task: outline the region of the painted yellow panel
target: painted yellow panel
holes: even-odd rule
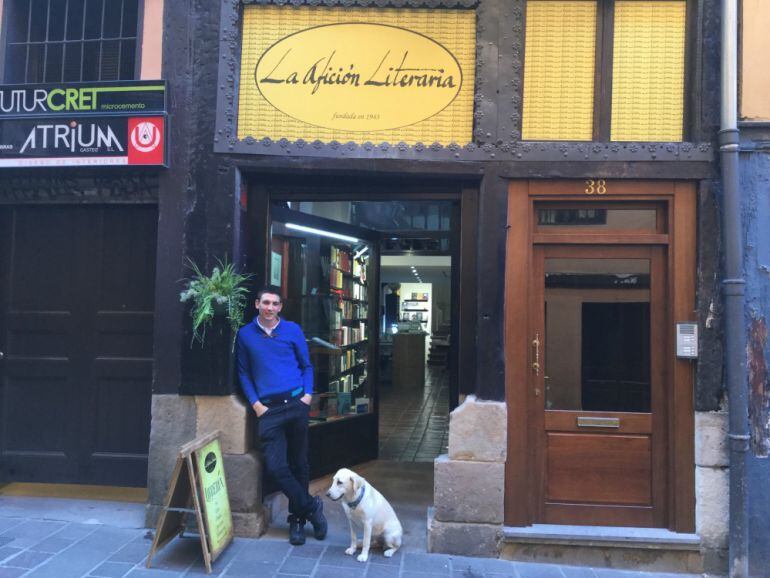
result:
[[[593,124],[594,88],[596,38],[596,2],[592,0],[530,0],[527,4],[525,61],[522,124],[522,140],[591,140]]]
[[[770,69],[767,65],[767,58],[770,53],[770,35],[767,30],[770,19],[770,2],[766,0],[742,0],[741,5],[742,12],[740,22],[741,26],[740,51],[741,73],[740,77],[741,119],[756,121],[770,120]]]
[[[611,141],[681,141],[683,137],[685,39],[686,4],[684,0],[662,0],[658,1],[618,0],[615,6],[615,19],[613,65]]]
[[[239,102],[238,138],[247,137],[315,141],[365,142],[466,144],[472,140],[475,49],[475,11],[469,10],[378,9],[262,6],[245,6]]]

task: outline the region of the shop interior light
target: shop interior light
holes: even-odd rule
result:
[[[354,255],[354,259],[358,259],[359,258],[366,253],[369,249],[368,245],[363,248]]]
[[[301,231],[345,241],[352,243],[358,243],[359,239],[350,236],[314,228],[292,223],[285,223],[286,228],[294,230]]]

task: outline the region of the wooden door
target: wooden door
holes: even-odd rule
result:
[[[47,206],[43,207],[11,207],[0,211],[0,375],[0,479],[7,481],[64,482],[145,486],[149,445],[157,211],[155,207],[81,207]]]
[[[666,415],[665,326],[666,306],[665,251],[656,246],[581,246],[547,245],[534,247],[530,295],[530,408],[536,452],[533,484],[537,494],[534,518],[539,523],[635,526],[666,526]]]

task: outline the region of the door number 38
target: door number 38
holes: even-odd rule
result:
[[[603,179],[596,180],[590,179],[592,180],[585,180],[586,187],[584,191],[585,195],[603,195],[607,193],[607,188],[606,181]]]

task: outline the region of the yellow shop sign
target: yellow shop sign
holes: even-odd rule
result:
[[[369,133],[410,126],[430,118],[447,108],[457,97],[463,85],[462,69],[455,55],[441,43],[423,34],[398,26],[375,23],[345,22],[311,27],[283,37],[267,48],[256,63],[253,79],[260,94],[274,108],[300,122],[332,130]]]

